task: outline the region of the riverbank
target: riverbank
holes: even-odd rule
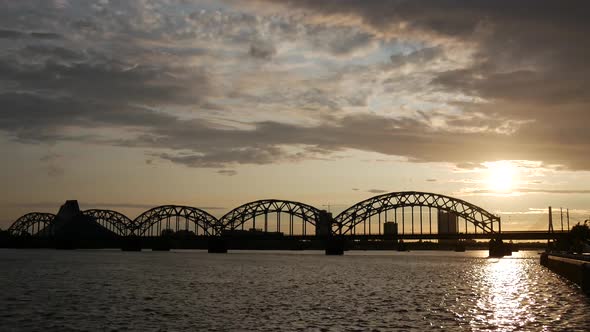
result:
[[[548,268],[552,271],[579,285],[589,296],[590,294],[590,255],[580,255],[556,253],[542,253],[540,261],[542,265]]]

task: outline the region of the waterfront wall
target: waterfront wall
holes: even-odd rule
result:
[[[554,254],[543,253],[541,256],[541,264],[556,273],[579,285],[586,293],[590,295],[590,258],[578,255]]]

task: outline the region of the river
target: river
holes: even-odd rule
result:
[[[434,329],[475,331],[498,330],[556,331],[560,330],[583,331],[590,327],[590,300],[578,287],[540,266],[537,252],[520,252],[504,259],[486,259],[486,251],[468,251],[463,253],[434,251],[399,252],[347,251],[344,256],[327,256],[317,251],[234,251],[227,254],[209,254],[203,251],[141,252],[124,252],[113,250],[79,250],[73,251],[0,249],[0,325],[2,331],[182,331],[206,330],[229,331],[421,331]]]

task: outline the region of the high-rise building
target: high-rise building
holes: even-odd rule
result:
[[[331,232],[333,220],[333,218],[331,213],[324,210],[322,210],[319,215],[319,219],[316,224],[315,227],[315,232],[317,236],[329,236]]]
[[[458,218],[455,213],[449,212],[442,210],[438,210],[438,234],[458,234]]]
[[[398,223],[394,222],[385,222],[383,225],[384,235],[395,236],[397,236],[398,232]]]
[[[458,234],[458,216],[454,213],[441,210],[438,210],[438,234]],[[457,240],[441,240],[437,241],[441,244],[454,244]]]

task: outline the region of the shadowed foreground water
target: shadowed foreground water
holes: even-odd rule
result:
[[[2,331],[136,330],[141,331],[215,330],[320,331],[361,330],[421,330],[437,328],[447,330],[586,330],[590,325],[590,301],[577,287],[540,266],[535,252],[521,252],[510,258],[485,259],[486,252],[348,252],[342,257],[324,256],[322,252],[233,252],[229,254],[209,254],[200,251],[154,252],[21,250],[0,250],[0,324]]]

